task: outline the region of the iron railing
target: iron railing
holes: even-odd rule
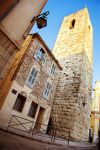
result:
[[[51,142],[52,142],[56,141],[54,140],[58,138],[58,133],[63,136],[63,139],[68,141],[68,145],[69,144],[70,138],[70,131],[66,133],[65,133],[63,128],[57,128],[59,127],[55,128],[54,126],[50,126],[50,133],[48,134],[46,134],[47,128],[49,126],[41,123],[37,123],[31,120],[29,120],[25,118],[19,116],[13,115],[12,115],[7,127],[7,131],[8,130],[11,128],[16,129],[14,130],[19,130],[23,132],[25,132],[32,136],[35,134],[41,136],[43,136],[47,138],[51,138]],[[67,135],[67,139],[66,137]]]

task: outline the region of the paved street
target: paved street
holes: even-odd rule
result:
[[[82,144],[82,147],[78,145],[74,146],[73,147],[70,143],[70,146],[66,145],[54,144],[50,143],[40,142],[35,140],[31,140],[26,138],[19,137],[21,136],[14,135],[10,133],[2,131],[0,131],[0,150],[52,150],[50,149],[55,150],[97,150],[97,147],[92,144],[93,145],[87,144],[84,148]]]

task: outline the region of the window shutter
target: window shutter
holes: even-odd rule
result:
[[[34,84],[37,76],[37,70],[36,70],[33,68],[28,77],[27,84],[29,87],[33,87]]]
[[[54,75],[56,67],[53,63],[51,70],[51,74],[53,74]]]
[[[48,82],[47,84],[43,95],[45,99],[46,98],[47,99],[49,95],[51,87],[51,84]]]

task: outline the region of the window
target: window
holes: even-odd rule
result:
[[[90,30],[90,25],[88,27]]]
[[[49,95],[51,88],[51,84],[48,82],[45,89],[43,94],[44,98],[46,98],[47,99]]]
[[[42,66],[44,66],[46,62],[47,57],[48,57],[46,52],[43,56],[42,61]]]
[[[32,102],[29,110],[28,115],[29,116],[33,118],[35,118],[36,113],[38,106],[38,104],[37,104],[33,102]]]
[[[34,85],[36,80],[37,74],[37,70],[33,68],[32,69],[28,77],[27,83],[26,83],[28,86],[32,88]]]
[[[56,67],[53,63],[51,70],[51,74],[54,75]]]
[[[75,19],[73,19],[70,25],[70,29],[74,28],[75,24]]]
[[[34,57],[37,61],[41,62],[44,61],[45,51],[44,52],[43,48],[39,47],[39,48],[35,54]]]
[[[36,40],[35,38],[33,43],[36,48],[39,46],[39,43],[37,39]]]
[[[12,89],[12,93],[16,95],[17,93],[18,92],[14,89]]]
[[[26,99],[26,97],[25,97],[20,94],[18,94],[17,98],[13,107],[14,110],[18,110],[16,111],[22,112]]]

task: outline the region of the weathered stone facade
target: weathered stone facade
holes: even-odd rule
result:
[[[93,97],[92,101],[91,114],[91,119],[90,123],[92,136],[94,141],[97,141],[98,137],[98,131],[100,131],[100,81],[96,81],[95,84],[95,86],[93,90]]]
[[[56,88],[57,83],[58,79],[58,74],[61,68],[61,67],[56,59],[52,53],[39,35],[36,33],[37,34],[29,35],[31,39],[30,43],[24,55],[22,60],[19,65],[12,79],[12,85],[4,103],[3,107],[1,108],[0,115],[0,127],[3,128],[7,128],[7,126],[12,115],[16,115],[23,118],[34,121],[34,125],[33,127],[39,126],[40,123],[39,131],[40,130],[44,129],[46,133],[46,131],[50,115],[52,105]],[[34,86],[33,84],[30,88],[29,81],[30,77],[32,73],[31,70],[34,68],[37,72],[37,76],[33,76],[35,81],[34,82]],[[17,102],[19,98],[18,99],[19,94],[24,99],[26,99],[22,109],[21,110],[20,112],[20,107],[17,105],[21,105],[20,102],[16,105]],[[47,85],[49,82],[50,88],[49,86],[49,93],[47,97],[45,97],[44,93],[47,89]],[[53,73],[51,72],[53,64],[55,67],[55,69]],[[32,103],[36,104],[32,110],[31,104],[33,107]],[[42,58],[41,55],[40,50],[44,51],[43,52]],[[30,129],[30,123],[28,127],[28,125],[25,126],[29,129]],[[32,112],[33,110],[34,117],[32,116]],[[12,121],[16,123],[16,120]],[[24,44],[27,45],[27,44],[28,43]],[[38,58],[41,57],[41,59]]]
[[[62,72],[61,70],[60,77],[58,83],[54,101],[51,115],[52,121],[52,122],[56,128],[61,129],[67,139],[68,135],[68,131],[70,131],[70,138],[74,140],[88,140],[88,135],[90,116],[90,108],[92,84],[92,28],[89,17],[87,9],[86,8],[84,9],[79,11],[67,17],[65,17],[62,23],[53,51],[54,54],[57,58],[62,66],[63,70]],[[59,132],[56,133],[60,136],[63,137]]]

